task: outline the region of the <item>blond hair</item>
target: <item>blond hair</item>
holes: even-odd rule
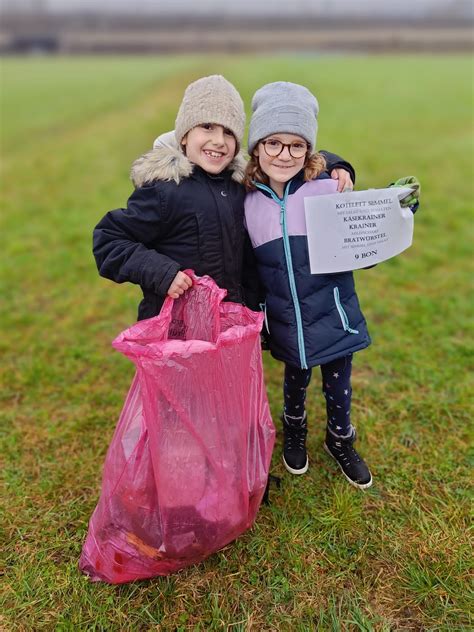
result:
[[[258,158],[253,152],[246,167],[243,183],[247,191],[251,191],[256,189],[255,183],[260,183],[269,185],[269,178],[262,170],[259,163]],[[322,154],[318,153],[311,154],[309,151],[306,156],[303,168],[304,168],[304,181],[309,181],[314,179],[326,170],[326,161]]]

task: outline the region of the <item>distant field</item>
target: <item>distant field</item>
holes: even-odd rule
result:
[[[472,92],[472,61],[468,56],[294,57],[208,57],[7,59],[1,63],[2,217],[3,248],[0,281],[3,334],[0,343],[3,476],[6,489],[3,534],[5,545],[0,630],[225,630],[236,631],[377,630],[471,630],[469,510],[470,498],[469,439],[473,409],[469,389],[472,365]],[[399,176],[416,174],[422,182],[422,207],[416,217],[414,246],[401,256],[371,270],[357,273],[358,292],[375,344],[354,358],[354,419],[360,434],[360,449],[374,470],[374,486],[364,494],[347,486],[322,450],[324,412],[317,370],[308,400],[310,471],[306,477],[291,477],[282,470],[280,438],[275,449],[272,472],[283,477],[281,490],[272,494],[272,505],[261,509],[254,529],[204,563],[173,576],[119,587],[89,583],[76,569],[90,514],[98,500],[102,462],[133,373],[131,364],[110,348],[111,339],[135,320],[139,291],[131,285],[115,285],[99,277],[91,254],[91,229],[107,210],[124,205],[132,187],[127,177],[132,160],[150,147],[156,135],[172,128],[183,90],[191,80],[218,71],[236,84],[247,104],[257,86],[280,79],[304,83],[318,95],[320,109],[318,145],[344,155],[357,167],[357,188],[384,186]],[[265,363],[269,398],[275,421],[282,405],[280,364],[267,357]]]

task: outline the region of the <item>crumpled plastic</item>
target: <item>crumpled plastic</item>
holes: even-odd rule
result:
[[[112,345],[135,363],[136,372],[105,459],[100,499],[91,518],[79,565],[92,580],[117,584],[172,573],[199,562],[228,544],[253,525],[267,484],[275,433],[264,386],[260,342],[263,315],[231,302],[221,302],[227,292],[219,288],[210,277],[198,277],[188,270],[194,285],[178,299],[166,298],[159,316],[139,322],[119,335]]]

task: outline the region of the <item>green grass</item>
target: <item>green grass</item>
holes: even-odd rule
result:
[[[2,226],[1,302],[4,331],[0,344],[3,476],[6,491],[3,520],[4,560],[0,628],[7,630],[371,630],[468,630],[473,628],[469,530],[470,472],[468,451],[472,413],[469,386],[472,352],[472,130],[471,60],[467,57],[287,57],[271,58],[105,58],[6,60],[2,62]],[[124,205],[131,189],[127,174],[133,158],[149,148],[156,134],[172,128],[183,90],[192,79],[218,71],[235,83],[247,104],[258,86],[279,79],[304,83],[317,94],[321,109],[318,145],[343,154],[357,167],[359,188],[383,186],[397,177],[416,173],[422,183],[422,208],[416,217],[415,244],[404,255],[357,275],[358,292],[375,344],[354,358],[354,419],[360,434],[360,448],[374,471],[374,486],[364,494],[347,485],[321,449],[325,413],[316,369],[309,398],[311,470],[306,477],[289,477],[280,465],[281,442],[278,438],[272,470],[284,479],[270,506],[261,509],[254,529],[200,565],[172,576],[118,587],[89,583],[76,568],[89,517],[99,496],[101,465],[134,370],[129,362],[111,349],[109,342],[135,319],[139,292],[134,286],[116,286],[98,277],[90,248],[92,227],[108,209]],[[275,420],[281,408],[281,364],[265,357],[268,393]]]

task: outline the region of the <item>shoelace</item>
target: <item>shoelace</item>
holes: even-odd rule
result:
[[[292,450],[294,448],[305,449],[305,444],[307,429],[303,427],[299,427],[287,426],[286,432],[284,436],[285,441],[285,445],[288,450]]]
[[[357,452],[353,447],[352,445],[345,445],[343,444],[339,447],[336,446],[336,448],[342,456],[346,456],[347,459],[351,456],[355,459],[357,463],[361,463],[361,459]]]

